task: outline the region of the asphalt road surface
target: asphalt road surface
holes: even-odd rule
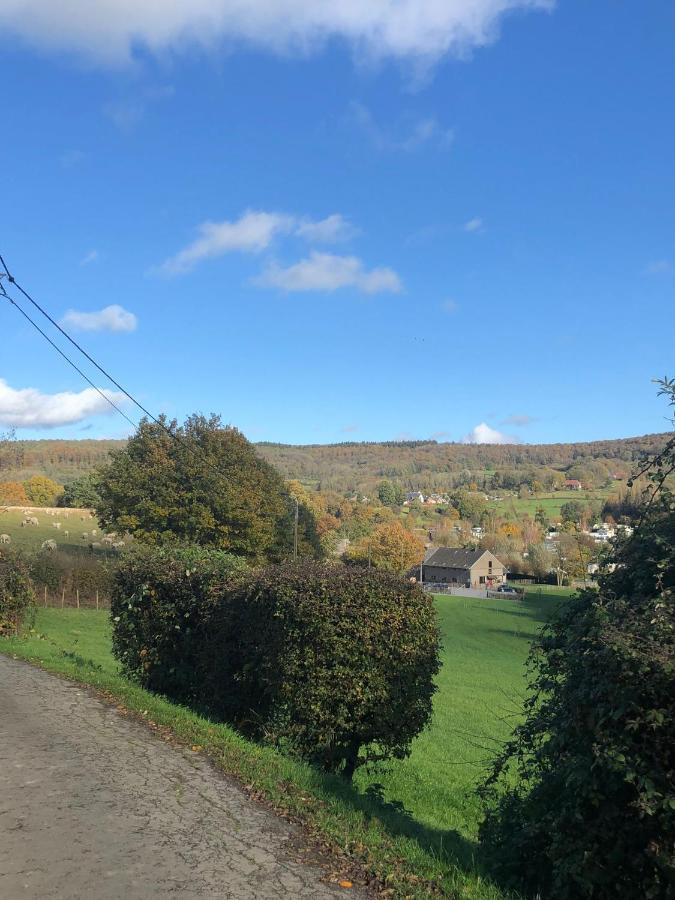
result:
[[[314,857],[309,863],[299,859],[304,844],[300,831],[249,799],[237,784],[218,773],[201,755],[167,745],[142,724],[126,718],[83,688],[0,654],[0,899],[82,900],[149,900],[168,898],[326,898],[363,896],[356,891],[325,882],[326,871]]]

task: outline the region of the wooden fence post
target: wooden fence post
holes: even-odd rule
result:
[[[65,588],[62,588],[61,606],[62,610],[64,608],[65,596]]]
[[[96,610],[99,610],[99,592],[97,589],[96,594]]]
[[[45,584],[44,591],[44,606],[46,609],[47,605],[47,587]]]
[[[80,608],[79,589],[77,589],[76,592],[76,602],[78,610]]]

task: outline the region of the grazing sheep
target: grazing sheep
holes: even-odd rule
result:
[[[57,529],[58,530],[60,530],[61,526],[61,523],[59,522],[55,522],[54,524],[53,522],[53,527]]]
[[[81,536],[82,540],[87,540],[89,536],[87,532],[83,532]]]
[[[64,537],[69,537],[69,530],[64,530]]]
[[[7,534],[0,534],[0,544],[10,544],[11,542],[11,537]]]
[[[107,535],[106,536],[102,538],[102,543],[109,546],[113,544],[113,539],[111,536]]]
[[[51,539],[42,542],[41,549],[49,552],[53,552],[57,550],[57,545],[55,541]]]
[[[100,549],[102,545],[101,544],[101,543],[97,541],[90,544],[90,548],[93,550],[94,549]]]
[[[80,516],[80,521],[84,522],[86,519],[86,517],[84,516]]]
[[[91,533],[94,537],[95,536],[97,535],[97,531],[96,529],[92,529]]]
[[[35,527],[39,526],[39,521],[36,517],[32,516],[27,520],[27,524],[31,526],[35,526]]]
[[[120,541],[113,542],[112,547],[117,550],[124,548],[125,544],[125,542],[120,540]]]

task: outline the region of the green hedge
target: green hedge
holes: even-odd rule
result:
[[[30,618],[34,609],[34,593],[30,575],[29,565],[25,557],[19,552],[7,550],[3,548],[0,552],[0,637],[17,634],[26,620]]]
[[[112,610],[114,629],[113,648],[125,671],[145,685],[235,724],[242,732],[306,758],[325,770],[351,776],[358,765],[408,754],[412,740],[430,720],[435,676],[439,667],[439,639],[432,598],[406,580],[382,573],[309,563],[279,565],[243,572],[226,553],[143,549],[122,561],[116,581]]]
[[[124,673],[138,681],[145,687],[184,702],[199,702],[199,681],[197,675],[197,654],[202,645],[204,632],[214,608],[225,588],[245,570],[246,566],[242,560],[225,552],[192,547],[156,548],[138,545],[122,556],[113,577],[111,604],[111,617],[113,625],[113,653],[119,659]]]
[[[202,664],[205,676],[204,695],[208,706],[247,733],[280,745],[327,770],[351,776],[359,764],[408,755],[412,739],[422,731],[432,715],[433,678],[439,669],[439,638],[432,598],[415,585],[397,576],[312,563],[272,566],[249,574],[220,604],[215,613]]]

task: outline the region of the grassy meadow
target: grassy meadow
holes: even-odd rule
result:
[[[98,522],[89,509],[71,509],[61,508],[49,509],[27,506],[18,508],[0,508],[0,534],[8,534],[11,539],[11,546],[27,550],[39,550],[45,540],[51,539],[56,541],[58,550],[74,554],[86,552],[90,541],[101,541],[101,531]],[[20,527],[25,517],[23,509],[31,510],[28,514],[38,519],[39,526]],[[61,523],[60,530],[54,527],[54,523]],[[92,528],[98,532],[96,536],[91,536]],[[85,533],[89,536],[86,540],[82,538]]]
[[[559,519],[561,506],[569,501],[574,500],[585,503],[595,500],[605,500],[611,492],[609,488],[590,491],[560,491],[549,493],[542,493],[523,498],[515,496],[507,496],[499,501],[492,501],[488,507],[501,515],[507,515],[514,513],[517,517],[527,514],[533,518],[538,508],[543,508],[548,516],[553,521]]]
[[[476,840],[481,811],[474,791],[495,745],[507,737],[525,688],[524,663],[532,636],[569,591],[533,588],[522,601],[438,596],[436,600],[443,639],[443,667],[439,676],[433,723],[415,743],[410,758],[369,772],[359,771],[353,785],[318,773],[306,765],[244,740],[225,725],[215,725],[122,679],[111,654],[109,617],[105,611],[38,609],[34,630],[27,637],[3,642],[0,649],[37,662],[48,669],[104,689],[120,703],[170,730],[182,741],[207,751],[223,769],[255,787],[273,806],[302,820],[311,830],[357,858],[370,871],[391,885],[397,897],[422,897],[437,889],[447,896],[493,900],[506,896],[483,876]]]

